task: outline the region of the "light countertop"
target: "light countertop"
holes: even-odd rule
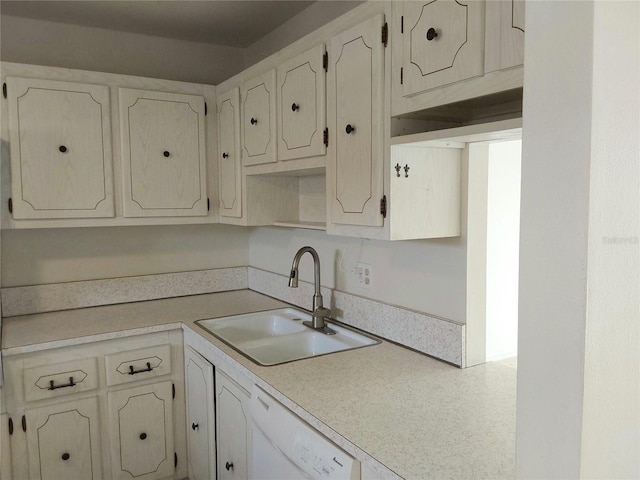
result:
[[[515,419],[516,367],[510,362],[490,363],[462,370],[426,356],[387,342],[363,348],[270,367],[258,366],[194,324],[196,320],[284,307],[288,304],[248,290],[235,291],[5,318],[3,322],[2,348],[4,356],[63,346],[184,327],[185,335],[211,351],[273,394],[288,407],[350,453],[386,478],[427,479],[515,478]]]

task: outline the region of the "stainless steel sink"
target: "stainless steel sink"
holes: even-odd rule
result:
[[[335,335],[328,335],[305,326],[301,322],[311,320],[311,314],[293,308],[282,309],[197,321],[196,324],[260,365],[269,366],[341,351],[358,348],[379,343],[379,341],[332,322],[330,328],[335,331]]]

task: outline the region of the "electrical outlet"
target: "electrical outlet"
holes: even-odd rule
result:
[[[357,262],[356,272],[358,276],[359,284],[360,287],[366,289],[372,289],[372,284],[373,274],[372,265],[367,263]]]

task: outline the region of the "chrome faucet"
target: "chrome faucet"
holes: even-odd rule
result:
[[[325,325],[325,318],[331,313],[329,309],[323,307],[323,299],[321,294],[320,271],[320,259],[315,249],[309,246],[306,246],[299,249],[295,255],[293,261],[289,281],[289,287],[298,288],[298,271],[300,259],[304,253],[310,253],[313,258],[314,264],[314,275],[315,291],[313,299],[312,322],[304,321],[303,324],[309,327],[327,334],[335,334],[335,331]]]

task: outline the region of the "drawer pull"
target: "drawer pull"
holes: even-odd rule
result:
[[[426,34],[426,37],[428,41],[431,41],[438,37],[438,34],[435,28],[431,27],[432,28],[429,28]]]
[[[293,102],[291,109],[292,107],[292,111],[294,112],[298,111],[300,107],[299,106],[298,104],[294,103]]]
[[[225,152],[223,152],[222,156],[225,160],[226,159],[230,156]]]
[[[70,378],[69,376],[69,383],[60,385],[56,385],[54,384],[54,380],[50,380],[50,385],[48,389],[52,391],[57,389],[76,386],[75,385],[74,379],[72,375]]]
[[[141,440],[145,440],[147,438],[147,434],[143,432],[144,433],[141,433],[139,437]]]
[[[151,366],[150,362],[147,362],[146,364],[147,368],[146,369],[138,370],[134,370],[134,366],[132,365],[129,366],[129,375],[133,375],[146,372],[150,372],[154,369]]]
[[[70,454],[68,453],[64,453],[61,458],[62,458],[63,461],[65,461],[69,459],[70,458]]]
[[[192,423],[191,427],[194,431],[198,429],[199,429],[199,424],[196,423]]]
[[[225,465],[226,470],[228,471],[233,470],[234,467],[233,462],[226,462]]]
[[[258,123],[257,119],[252,117],[250,120],[251,125],[256,125]]]

